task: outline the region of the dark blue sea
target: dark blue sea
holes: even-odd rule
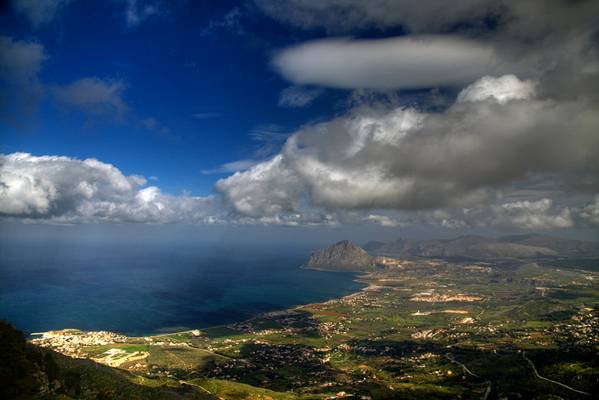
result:
[[[0,248],[0,318],[6,319],[25,333],[67,328],[77,328],[85,330],[109,330],[131,335],[140,335],[211,326],[240,321],[263,312],[284,309],[295,305],[323,301],[345,295],[358,290],[364,286],[353,281],[354,276],[350,274],[321,272],[298,268],[309,254],[309,250],[277,246],[201,245],[189,243],[184,245],[138,244],[56,243],[4,243]]]

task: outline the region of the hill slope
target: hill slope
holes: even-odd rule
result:
[[[51,350],[37,347],[26,342],[23,334],[4,321],[0,321],[0,399],[59,399],[63,400],[76,399],[86,400],[115,399],[129,400],[156,399],[176,400],[191,399],[216,399],[214,397],[188,386],[179,385],[176,381],[148,379],[133,375],[126,371],[101,365],[89,360],[66,357]]]
[[[536,234],[529,234],[492,238],[480,236],[464,236],[453,239],[439,240],[441,239],[423,240],[400,239],[391,243],[371,242],[367,243],[365,247],[373,255],[407,256],[450,258],[487,259],[498,259],[548,257],[591,257],[599,255],[599,247],[597,243],[575,240],[571,240]]]

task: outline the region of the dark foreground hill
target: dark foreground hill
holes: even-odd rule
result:
[[[147,379],[146,385],[134,383],[145,379],[125,371],[98,364],[90,360],[69,358],[51,350],[37,347],[27,343],[22,333],[4,321],[0,321],[0,399],[59,399],[63,400],[76,399],[89,400],[128,399],[165,399],[169,400],[188,399],[214,399],[214,397],[198,392],[193,388],[173,383],[171,388],[168,381],[154,381]]]

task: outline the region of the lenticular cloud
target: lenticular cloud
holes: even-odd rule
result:
[[[275,56],[273,63],[277,70],[287,79],[297,84],[310,84],[347,89],[358,88],[387,89],[433,87],[441,85],[452,85],[469,83],[484,75],[496,73],[500,68],[505,68],[505,62],[501,62],[492,47],[473,40],[449,36],[408,36],[394,38],[370,40],[326,39],[309,42],[283,50]]]

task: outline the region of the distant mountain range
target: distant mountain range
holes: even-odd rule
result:
[[[391,243],[369,242],[363,248],[373,255],[430,257],[445,258],[494,259],[549,257],[594,257],[599,256],[599,244],[594,242],[565,239],[539,234],[523,234],[494,238],[479,236],[464,236],[452,239],[415,240],[411,239],[400,239]]]
[[[479,236],[464,236],[452,239],[437,239],[427,240],[399,239],[389,243],[370,241],[362,248],[347,240],[341,241],[324,249],[316,251],[312,253],[307,264],[308,268],[344,271],[363,271],[373,268],[375,256],[406,257],[422,257],[454,259],[480,260],[550,258],[557,257],[580,258],[590,258],[599,257],[599,244],[594,242],[564,239],[540,234],[524,234],[494,238]]]

